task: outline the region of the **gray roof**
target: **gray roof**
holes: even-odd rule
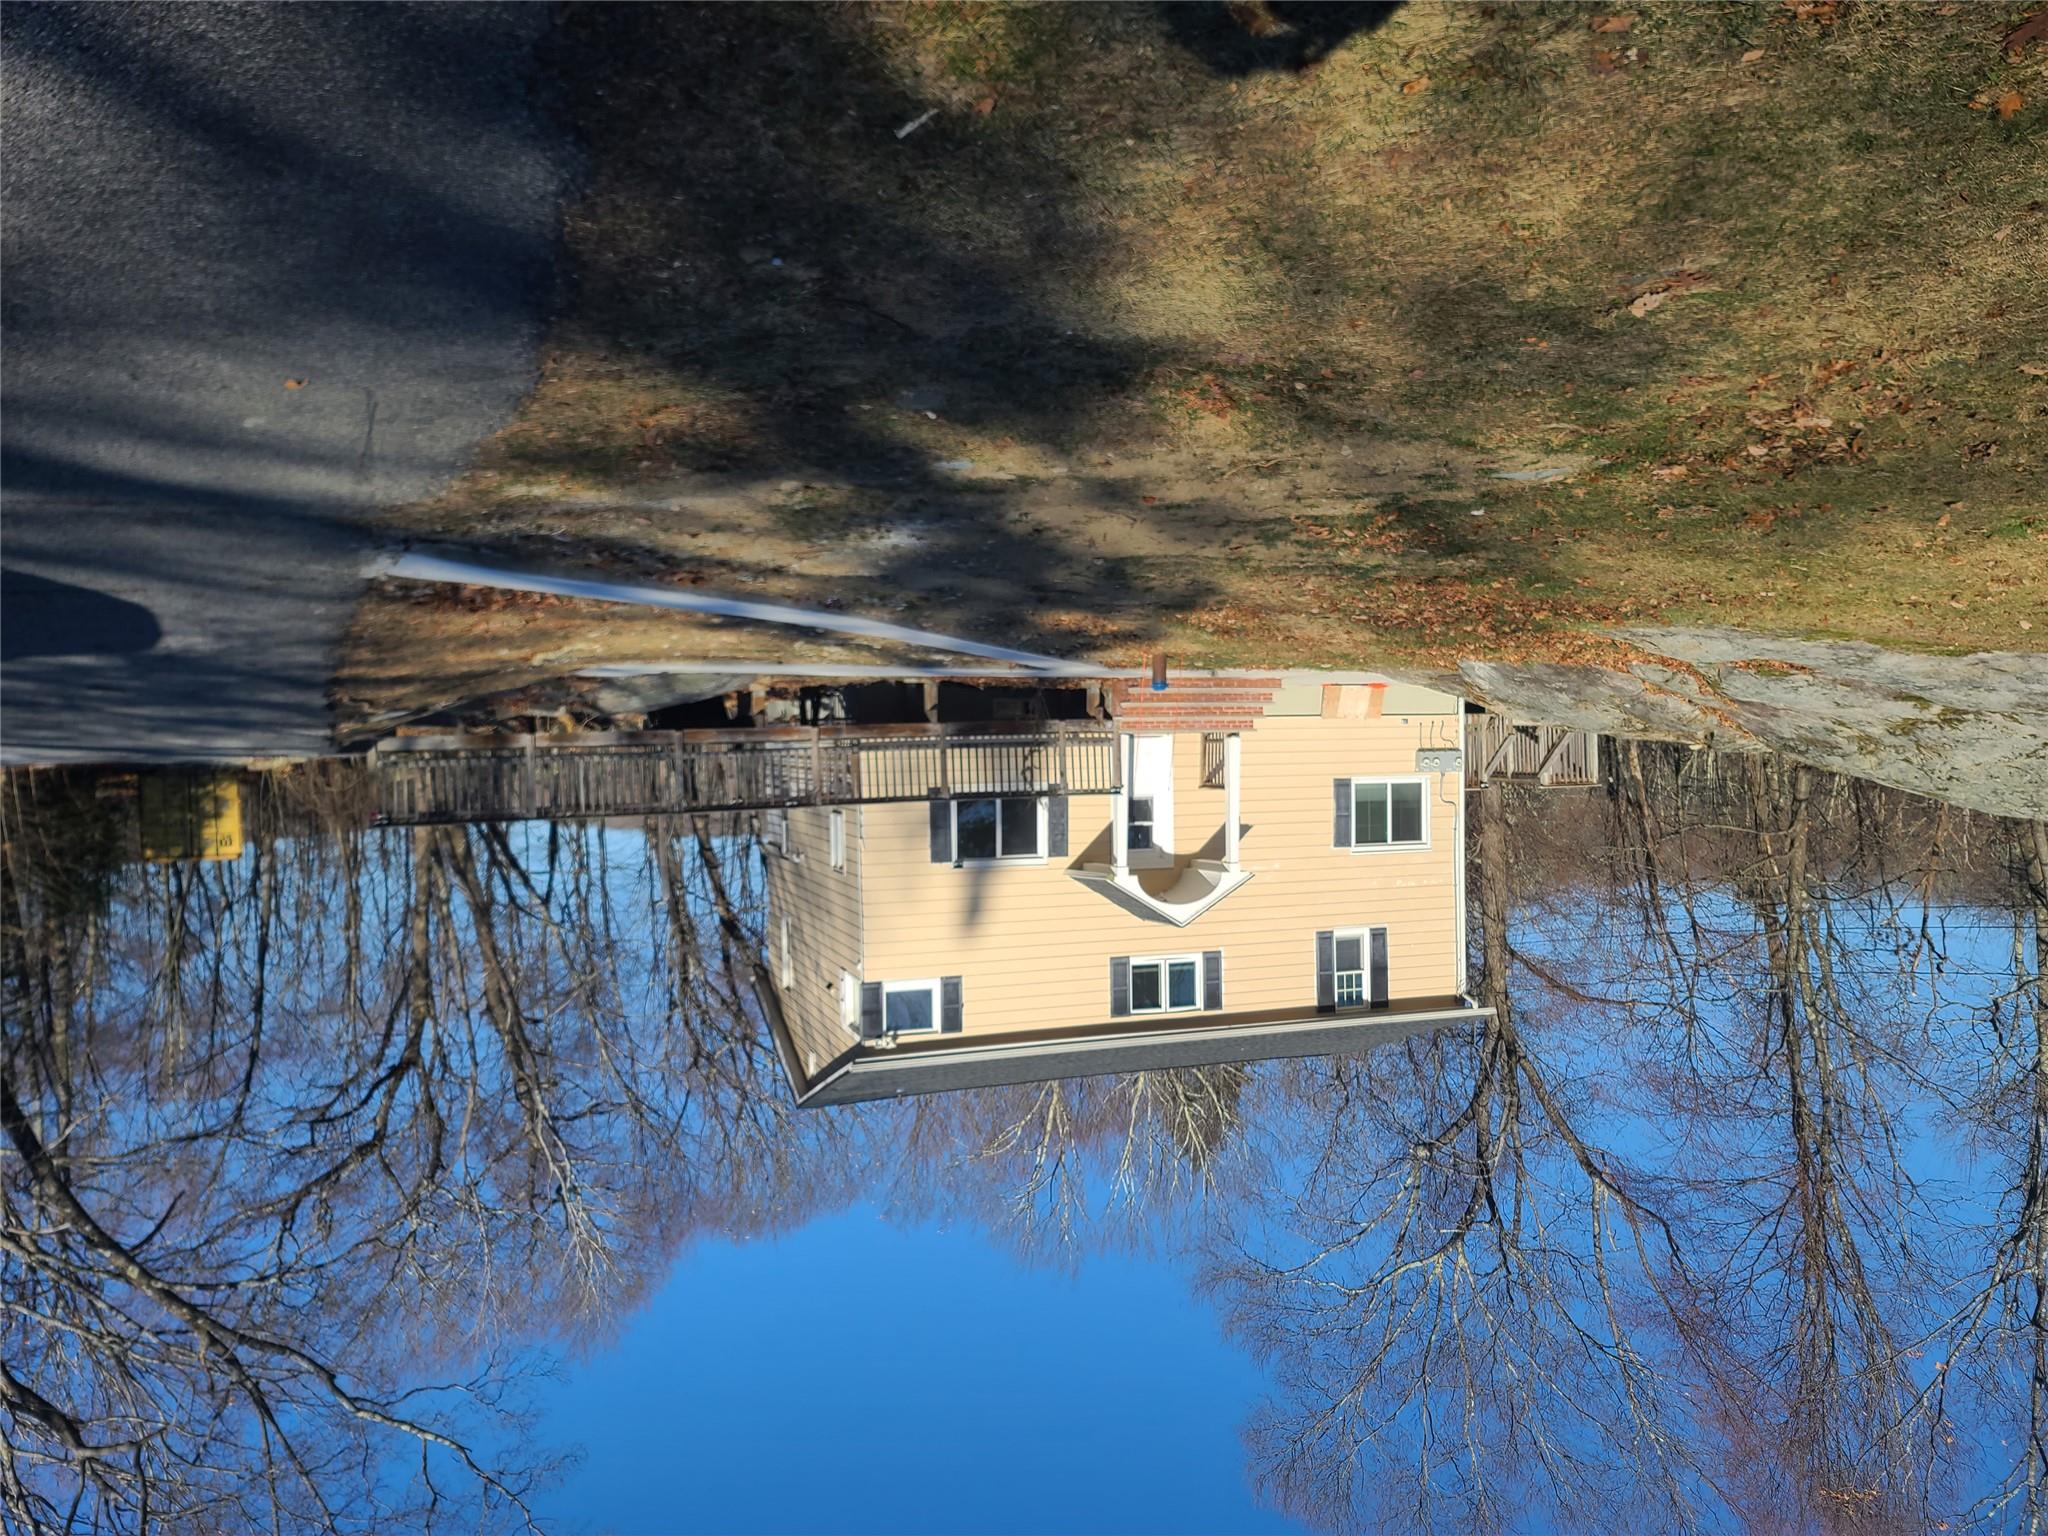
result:
[[[812,1077],[802,1071],[771,986],[760,976],[756,984],[799,1105],[806,1107],[843,1104],[948,1091],[1100,1075],[1295,1057],[1361,1053],[1436,1027],[1491,1016],[1492,1011],[1452,1000],[1353,1013],[1268,1013],[1149,1028],[1131,1021],[1024,1037],[964,1037],[890,1049],[856,1047]]]

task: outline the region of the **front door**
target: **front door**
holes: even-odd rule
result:
[[[1127,826],[1130,863],[1137,867],[1170,865],[1173,851],[1173,735],[1130,735],[1130,759],[1128,767]]]

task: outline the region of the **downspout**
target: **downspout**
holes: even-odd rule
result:
[[[1454,916],[1457,963],[1457,994],[1469,1003],[1473,1002],[1469,993],[1469,938],[1466,896],[1469,874],[1466,853],[1467,797],[1467,776],[1463,756],[1465,741],[1463,702],[1460,698],[1459,730],[1460,766],[1457,772],[1457,796],[1454,814],[1454,832],[1456,867]]]

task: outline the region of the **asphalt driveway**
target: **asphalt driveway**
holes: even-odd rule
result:
[[[536,51],[553,13],[548,5],[9,5],[0,14],[6,82],[0,466],[0,758],[9,763],[313,753],[328,745],[326,680],[357,590],[375,509],[430,494],[509,414],[527,388],[552,294],[557,225],[571,159],[532,98]]]

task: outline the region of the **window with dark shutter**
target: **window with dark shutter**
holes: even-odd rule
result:
[[[1347,849],[1352,846],[1352,821],[1353,799],[1352,780],[1344,778],[1333,780],[1333,846]]]
[[[863,983],[860,988],[860,1034],[863,1039],[878,1039],[884,1034],[883,1011],[883,989],[881,983]]]
[[[950,800],[934,799],[929,806],[930,863],[953,863],[953,832],[952,809]]]
[[[963,978],[956,975],[941,978],[941,1033],[961,1033],[963,1026]]]
[[[1065,858],[1069,856],[1069,815],[1068,798],[1063,795],[1049,797],[1046,808],[1047,831],[1046,836],[1048,857]]]
[[[1383,1007],[1387,1002],[1387,930],[1383,927],[1323,931],[1317,934],[1317,998],[1319,1010]]]
[[[1223,1007],[1223,952],[1219,950],[1203,951],[1202,960],[1203,992],[1203,1009],[1210,1011],[1220,1011]]]
[[[1131,965],[1129,957],[1113,957],[1110,962],[1110,1012],[1112,1017],[1124,1017],[1131,1013],[1130,981]]]

